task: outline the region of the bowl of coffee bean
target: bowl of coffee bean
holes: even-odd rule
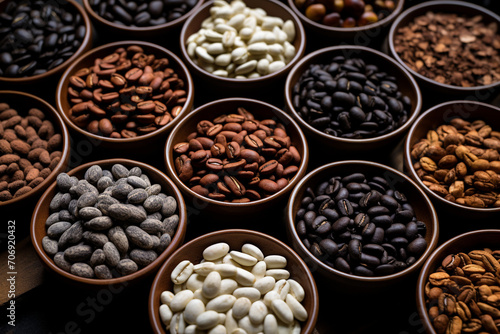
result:
[[[183,193],[188,200],[207,212],[224,213],[223,217],[254,215],[262,209],[271,207],[284,200],[306,171],[309,155],[309,151],[305,136],[295,121],[280,109],[267,103],[247,98],[227,98],[208,103],[199,107],[187,115],[173,130],[166,143],[164,154],[167,173]]]
[[[437,92],[461,98],[469,96],[481,101],[493,100],[500,85],[500,36],[497,31],[500,24],[500,16],[485,8],[472,3],[461,1],[429,1],[411,7],[405,11],[394,21],[388,36],[390,54],[416,78],[423,89],[427,89],[434,94]]]
[[[337,288],[355,287],[359,291],[367,291],[377,287],[383,288],[395,283],[406,281],[417,273],[438,242],[438,220],[435,209],[426,194],[409,177],[390,167],[374,162],[355,160],[348,160],[324,165],[306,175],[293,190],[286,209],[286,224],[288,238],[295,251],[324,279],[334,283]]]
[[[20,208],[23,210],[36,204],[40,196],[55,179],[58,174],[66,169],[70,158],[70,142],[68,130],[61,117],[51,105],[38,97],[24,92],[14,91],[0,91],[0,212],[7,214],[8,209],[11,213]]]
[[[206,331],[212,333],[297,333],[306,334],[314,332],[319,310],[319,295],[314,278],[303,260],[284,242],[258,231],[242,229],[229,229],[209,233],[195,239],[182,246],[165,262],[154,279],[149,296],[149,319],[154,332],[160,334],[171,333],[173,328],[186,328],[186,332]]]
[[[359,46],[335,46],[316,50],[300,60],[291,70],[286,80],[285,89],[286,109],[291,114],[311,140],[341,151],[365,151],[395,145],[405,134],[420,112],[422,103],[420,90],[416,82],[407,70],[385,54],[370,48]]]
[[[0,44],[0,85],[14,85],[18,86],[42,82],[50,78],[54,78],[63,72],[65,68],[82,54],[91,48],[92,42],[92,26],[88,15],[77,1],[71,0],[62,2],[32,1],[8,1],[0,2],[0,11],[2,15],[0,22],[0,28],[2,32]]]
[[[460,234],[450,239],[437,248],[429,257],[423,266],[418,278],[416,301],[419,315],[427,333],[433,334],[444,333],[447,328],[455,333],[466,332],[495,332],[497,328],[497,321],[500,310],[498,302],[500,286],[498,280],[500,252],[500,247],[499,243],[500,233],[499,229],[483,229]]]
[[[78,136],[91,139],[97,146],[109,149],[135,151],[147,150],[152,147],[152,143],[161,142],[180,119],[191,110],[194,97],[194,88],[190,73],[181,60],[171,51],[155,44],[141,41],[121,41],[103,45],[89,51],[76,60],[63,74],[58,85],[56,95],[56,105],[69,129]]]
[[[161,265],[183,242],[186,230],[187,220],[186,208],[181,194],[173,182],[160,171],[153,167],[144,163],[126,159],[109,159],[90,162],[58,175],[55,182],[47,189],[38,202],[33,213],[30,230],[32,243],[42,262],[49,271],[62,280],[89,288],[102,288],[111,284],[135,283],[155,273]]]
[[[378,42],[383,41],[392,23],[402,11],[404,7],[404,0],[390,0],[386,1],[368,0],[335,0],[329,1],[313,0],[309,1],[301,0],[288,0],[289,7],[297,14],[304,26],[308,35],[316,44],[327,45],[332,45],[334,41],[358,45],[373,45]]]
[[[285,5],[279,1],[271,0],[252,0],[247,3],[241,0],[231,1],[217,1],[205,2],[202,7],[187,20],[182,29],[180,38],[181,50],[183,57],[193,74],[205,82],[242,94],[248,94],[252,89],[262,90],[262,86],[284,78],[292,66],[301,58],[305,51],[305,38],[303,26],[297,16]]]
[[[500,200],[498,186],[500,167],[500,123],[497,116],[500,108],[486,103],[462,100],[446,102],[435,106],[424,112],[416,121],[411,128],[405,141],[404,164],[410,175],[420,187],[424,190],[439,209],[451,216],[483,218],[497,217],[500,212]],[[490,219],[482,219],[474,221],[474,226],[496,227],[495,221]]]
[[[183,0],[171,1],[163,0],[147,1],[141,0],[119,1],[93,0],[82,0],[85,9],[95,26],[98,32],[118,37],[122,36],[126,39],[135,38],[143,40],[162,39],[168,43],[169,39],[169,35],[177,35],[187,18],[199,8],[204,0]],[[171,44],[174,39],[170,39]]]

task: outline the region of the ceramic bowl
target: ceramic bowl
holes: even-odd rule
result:
[[[303,288],[305,292],[305,297],[302,303],[308,313],[308,317],[306,321],[301,323],[301,334],[312,334],[317,320],[319,305],[318,307],[319,295],[313,276],[304,262],[292,249],[283,242],[271,236],[257,231],[241,229],[227,229],[206,234],[187,243],[177,250],[162,266],[155,278],[150,291],[148,308],[150,323],[154,333],[163,334],[168,333],[160,318],[159,312],[159,308],[161,304],[160,296],[163,291],[172,291],[173,285],[170,277],[173,270],[181,261],[188,260],[195,264],[199,263],[203,259],[202,253],[205,248],[216,243],[225,242],[230,246],[230,250],[236,250],[240,251],[242,246],[247,243],[253,244],[259,248],[265,256],[270,255],[279,255],[284,256],[287,260],[287,264],[286,268],[290,273],[290,278],[296,280]]]

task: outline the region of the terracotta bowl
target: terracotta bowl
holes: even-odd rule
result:
[[[162,47],[152,43],[140,41],[122,41],[106,44],[98,47],[91,50],[80,57],[68,67],[61,77],[58,84],[56,92],[56,105],[70,131],[79,136],[90,140],[94,145],[104,149],[108,149],[116,150],[123,153],[129,151],[135,151],[139,153],[145,150],[151,150],[155,144],[163,141],[171,130],[192,108],[194,97],[194,86],[189,71],[180,59],[172,52]],[[152,132],[132,138],[113,138],[96,135],[76,125],[70,117],[70,110],[71,106],[68,96],[69,79],[73,75],[80,69],[89,67],[93,65],[96,58],[102,58],[114,52],[117,48],[130,46],[131,45],[137,45],[143,48],[146,53],[153,54],[157,57],[167,57],[170,61],[170,66],[175,70],[179,77],[183,79],[185,84],[184,89],[187,93],[187,99],[178,116],[165,125]]]
[[[97,31],[105,35],[112,35],[120,37],[125,35],[127,39],[134,38],[145,40],[153,38],[160,38],[171,33],[178,33],[180,29],[189,16],[193,14],[202,4],[204,0],[198,0],[195,6],[182,16],[172,21],[167,22],[163,24],[152,26],[132,26],[119,24],[111,21],[99,15],[92,7],[89,0],[82,0],[83,5],[93,23],[96,27]]]
[[[482,250],[489,247],[492,250],[498,250],[500,246],[499,240],[500,236],[500,230],[496,229],[485,229],[467,232],[454,237],[448,240],[433,251],[424,263],[421,271],[418,277],[416,296],[417,310],[426,333],[431,334],[437,334],[428,313],[426,290],[425,288],[429,275],[435,272],[441,266],[442,262],[448,255],[462,252],[466,254],[473,250]],[[477,296],[476,302],[479,302],[479,296]]]
[[[411,277],[416,276],[422,265],[437,245],[439,232],[437,216],[435,210],[427,196],[412,180],[402,173],[394,169],[381,164],[367,161],[348,160],[324,165],[312,171],[305,176],[294,189],[288,202],[285,219],[288,239],[294,249],[316,274],[337,291],[345,291],[349,288],[349,294],[370,293],[379,288],[386,288],[394,284],[408,281]],[[328,180],[334,176],[345,176],[358,172],[365,174],[367,178],[373,176],[379,176],[385,178],[393,188],[403,193],[413,208],[417,219],[426,223],[426,231],[425,238],[427,242],[427,248],[414,264],[401,271],[388,275],[368,277],[345,273],[326,264],[313,255],[306,247],[299,236],[296,227],[296,213],[300,209],[302,200],[306,193],[307,188],[315,189],[317,185]]]
[[[495,82],[488,85],[471,87],[462,87],[449,84],[443,84],[421,74],[410,68],[404,60],[397,54],[396,49],[395,37],[399,28],[406,26],[418,16],[424,15],[428,12],[435,12],[454,13],[471,17],[480,14],[483,18],[483,23],[487,25],[494,22],[500,26],[500,16],[485,8],[475,4],[463,1],[452,1],[440,0],[438,1],[427,1],[409,8],[400,14],[391,26],[388,37],[389,51],[392,57],[415,77],[421,88],[429,91],[436,98],[447,96],[453,97],[456,99],[469,99],[468,97],[481,101],[492,100],[496,95],[500,86],[500,81]],[[441,97],[440,94],[446,94]]]
[[[271,208],[285,199],[306,172],[309,156],[309,151],[306,138],[297,124],[293,119],[281,110],[270,104],[252,99],[240,98],[226,98],[208,103],[197,108],[181,121],[173,130],[166,143],[164,156],[167,173],[184,195],[186,200],[186,204],[207,212],[216,213],[224,212],[224,217],[237,216],[243,218],[247,215],[253,216],[261,210]],[[271,196],[262,199],[244,203],[229,203],[202,196],[194,192],[180,180],[175,168],[173,149],[175,144],[185,141],[187,136],[195,130],[198,122],[206,119],[211,120],[221,115],[235,113],[238,107],[243,107],[253,114],[257,120],[267,119],[271,118],[284,124],[292,142],[301,155],[301,161],[299,165],[299,169],[287,186]]]
[[[326,46],[343,43],[343,44],[364,45],[362,46],[374,45],[378,42],[384,39],[392,23],[404,9],[405,0],[395,0],[396,5],[394,9],[391,13],[381,20],[365,26],[348,27],[334,27],[325,25],[319,22],[314,21],[308,18],[303,11],[298,8],[294,0],[287,0],[288,5],[300,19],[304,26],[308,37],[308,43],[310,38],[318,45]]]
[[[316,50],[300,60],[291,70],[286,80],[285,89],[286,109],[300,125],[307,137],[311,139],[319,145],[323,145],[335,150],[345,152],[354,152],[375,150],[383,147],[396,146],[406,133],[417,117],[422,105],[422,98],[419,87],[408,71],[388,56],[380,52],[370,48],[359,46],[335,46]],[[299,115],[299,111],[294,107],[293,98],[293,88],[304,72],[308,69],[311,64],[325,64],[330,62],[334,56],[344,56],[348,59],[354,57],[363,59],[368,64],[373,64],[378,66],[381,70],[390,69],[390,73],[397,78],[397,83],[400,91],[409,97],[412,103],[412,108],[408,115],[408,120],[400,127],[393,131],[381,136],[371,138],[357,139],[352,139],[333,136],[316,129],[310,125]]]
[[[308,313],[308,319],[300,325],[302,326],[301,334],[309,334],[313,333],[317,319],[319,307],[319,294],[313,276],[304,262],[291,248],[281,241],[273,237],[263,233],[251,230],[239,229],[228,229],[210,233],[197,238],[187,243],[177,250],[163,265],[154,279],[149,296],[149,302],[148,306],[150,323],[154,333],[166,334],[167,332],[159,316],[160,298],[161,293],[167,290],[172,291],[173,285],[170,277],[172,270],[176,267],[178,263],[184,260],[190,260],[193,264],[197,264],[203,259],[202,253],[205,248],[215,243],[224,242],[229,244],[231,250],[236,250],[240,251],[242,246],[247,243],[252,244],[260,248],[264,255],[280,255],[285,257],[288,263],[286,268],[290,273],[290,277],[300,283],[304,289],[305,293],[305,297],[302,302]]]
[[[233,78],[226,78],[214,75],[199,66],[192,60],[187,51],[186,42],[189,36],[199,31],[201,27],[202,21],[210,16],[210,9],[213,5],[213,1],[209,1],[205,3],[192,15],[188,19],[183,26],[180,37],[180,46],[183,58],[185,62],[194,75],[210,88],[212,86],[218,91],[223,90],[226,94],[229,92],[237,94],[236,96],[249,93],[253,90],[257,90],[262,92],[263,87],[283,79],[293,66],[298,62],[305,52],[305,42],[306,44],[304,29],[297,15],[288,7],[279,1],[271,0],[251,0],[246,5],[251,8],[261,8],[265,10],[268,16],[274,16],[282,18],[284,21],[290,19],[295,25],[296,36],[293,44],[296,50],[296,55],[285,67],[278,71],[258,78],[241,79]]]
[[[58,190],[55,182],[47,189],[38,202],[33,213],[30,230],[31,240],[37,254],[48,271],[67,283],[80,287],[90,289],[99,289],[110,285],[119,284],[127,285],[134,284],[154,275],[165,260],[183,243],[186,231],[187,223],[187,216],[185,204],[181,194],[175,185],[167,176],[157,169],[147,164],[141,162],[125,159],[109,159],[98,161],[90,162],[77,167],[66,173],[71,176],[75,176],[79,179],[83,179],[85,171],[93,165],[98,165],[105,169],[109,169],[115,164],[119,163],[130,169],[137,166],[141,168],[142,172],[148,176],[152,183],[156,183],[161,185],[163,193],[174,197],[177,202],[177,213],[179,216],[179,223],[175,232],[169,245],[152,263],[129,275],[108,279],[86,278],[80,277],[63,270],[56,265],[53,260],[45,251],[42,245],[42,239],[47,235],[45,223],[50,214],[49,205]]]
[[[412,126],[405,141],[404,154],[404,165],[410,176],[429,197],[437,208],[439,213],[445,215],[451,215],[452,217],[489,218],[493,215],[497,218],[500,213],[500,208],[474,208],[452,202],[438,195],[425,186],[419,178],[412,164],[417,162],[411,158],[411,150],[413,145],[426,136],[428,130],[434,130],[439,126],[446,123],[454,118],[461,117],[468,121],[479,120],[483,120],[495,130],[500,129],[500,122],[498,116],[500,113],[500,108],[485,103],[469,101],[450,101],[435,106],[424,112],[415,122]],[[496,222],[490,219],[475,219],[473,224],[469,229],[474,229],[480,227],[485,228],[499,226]]]
[[[33,86],[36,84],[42,84],[49,79],[56,78],[71,64],[81,55],[87,51],[92,47],[93,36],[92,25],[89,17],[81,5],[76,0],[67,0],[67,6],[72,8],[74,13],[79,13],[82,17],[86,30],[85,36],[79,48],[74,53],[74,54],[61,64],[41,74],[31,76],[14,78],[8,77],[0,76],[0,85],[4,85],[7,87],[19,87],[27,85]],[[4,1],[0,3],[0,11],[1,13],[10,1]],[[37,90],[43,89],[44,88],[39,86]]]
[[[54,181],[59,173],[65,171],[70,159],[70,140],[68,130],[61,117],[54,108],[50,104],[38,97],[24,92],[16,91],[0,91],[0,102],[8,103],[10,107],[16,109],[21,116],[26,116],[30,108],[37,108],[44,112],[46,116],[52,123],[57,133],[61,134],[62,138],[62,145],[61,149],[62,153],[61,159],[50,175],[40,184],[31,191],[25,194],[5,202],[0,202],[0,212],[10,211],[12,213],[20,209],[25,211],[28,207],[32,208],[36,203],[41,195]]]

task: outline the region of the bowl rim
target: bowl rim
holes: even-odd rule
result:
[[[75,0],[66,0],[66,2],[75,7],[77,12],[79,12],[82,17],[86,30],[86,32],[81,44],[78,49],[74,51],[72,55],[61,64],[41,74],[23,77],[10,77],[0,76],[0,82],[16,84],[27,83],[40,80],[45,79],[61,71],[68,66],[75,62],[76,59],[87,49],[92,45],[93,32],[93,28],[89,17],[83,7]]]
[[[197,0],[196,4],[187,12],[178,18],[174,20],[158,25],[153,26],[135,27],[124,25],[120,25],[110,21],[101,16],[96,13],[90,4],[88,0],[81,0],[86,11],[91,18],[103,25],[114,29],[121,30],[125,33],[148,33],[159,32],[166,29],[177,26],[187,19],[191,15],[200,7],[204,0]]]
[[[287,230],[291,233],[293,239],[297,241],[297,244],[300,249],[300,253],[307,254],[307,261],[314,263],[314,265],[320,267],[324,272],[328,272],[345,280],[353,281],[359,283],[367,283],[367,284],[390,280],[395,280],[401,278],[418,270],[435,248],[438,242],[439,234],[439,225],[437,213],[428,196],[418,187],[416,183],[403,173],[391,167],[376,162],[360,160],[343,160],[326,164],[315,169],[307,174],[297,185],[291,193],[286,209],[285,217]],[[352,165],[364,165],[373,168],[385,170],[392,173],[408,182],[423,197],[432,217],[432,221],[430,223],[433,227],[434,232],[428,245],[424,253],[419,257],[415,263],[403,270],[389,275],[377,276],[368,277],[345,273],[327,265],[318,259],[305,247],[297,233],[295,226],[295,218],[292,213],[293,206],[294,202],[298,200],[297,196],[299,189],[305,187],[312,177],[323,171],[340,166],[350,166]]]
[[[301,21],[294,11],[283,3],[277,0],[267,0],[265,1],[276,6],[280,7],[292,16],[295,27],[296,35],[295,40],[300,36],[300,43],[295,55],[283,68],[276,72],[272,73],[256,78],[241,79],[217,76],[205,70],[195,63],[188,54],[185,42],[189,36],[186,36],[188,27],[196,20],[198,20],[197,15],[206,8],[210,7],[214,4],[214,0],[207,1],[190,16],[183,25],[180,35],[180,50],[183,57],[190,68],[199,75],[203,77],[206,77],[217,82],[225,82],[234,85],[243,84],[247,85],[258,84],[265,80],[279,77],[286,74],[296,63],[304,55],[306,46],[306,39],[304,27]]]
[[[276,199],[293,190],[298,180],[297,176],[306,172],[309,158],[309,149],[306,137],[299,125],[294,121],[292,117],[282,110],[275,106],[269,103],[251,98],[233,97],[229,97],[209,102],[200,106],[192,111],[177,124],[172,131],[169,136],[164,147],[164,158],[167,172],[171,177],[181,191],[187,193],[201,203],[207,202],[209,206],[221,207],[248,208],[257,207],[262,204]],[[232,103],[236,101],[251,104],[262,107],[271,109],[275,112],[281,115],[289,122],[287,126],[295,127],[299,135],[298,138],[294,138],[294,142],[300,142],[304,149],[301,158],[299,168],[291,182],[285,187],[271,196],[257,200],[243,203],[224,202],[199,195],[193,191],[180,180],[174,167],[174,162],[169,158],[174,155],[169,154],[173,147],[177,134],[194,116],[205,112],[209,109],[218,104],[223,104]]]
[[[224,236],[234,234],[245,234],[268,240],[279,245],[289,253],[291,257],[295,259],[302,268],[307,279],[305,281],[310,282],[313,292],[311,296],[312,300],[311,301],[313,306],[312,310],[308,310],[308,318],[306,322],[311,319],[313,327],[317,321],[319,306],[319,293],[315,279],[306,263],[295,250],[284,242],[273,236],[259,231],[246,229],[233,228],[231,229],[226,229],[210,232],[191,240],[180,247],[172,254],[172,257],[204,239],[213,237]],[[148,311],[150,324],[154,331],[157,332],[157,325],[162,322],[159,318],[159,311],[154,309],[154,305],[155,301],[153,297],[155,293],[158,289],[158,285],[161,277],[165,275],[170,258],[165,261],[158,271],[152,283],[148,299]]]
[[[34,100],[41,104],[45,109],[44,113],[46,114],[48,110],[51,115],[53,125],[57,125],[60,129],[59,132],[62,137],[63,144],[61,150],[62,154],[59,162],[52,171],[50,175],[41,183],[31,191],[20,196],[4,202],[0,202],[0,208],[9,206],[20,202],[29,197],[39,195],[42,189],[47,188],[55,179],[57,174],[65,169],[70,159],[70,139],[69,132],[61,116],[51,104],[39,97],[29,93],[20,91],[8,90],[0,90],[0,99],[4,96],[17,96],[24,101],[20,104],[28,102],[26,100]],[[27,110],[30,107],[26,107]]]
[[[40,198],[34,209],[30,224],[30,238],[37,254],[45,266],[62,278],[90,286],[103,286],[128,282],[142,278],[150,273],[154,268],[158,266],[170,256],[182,243],[185,236],[187,224],[187,215],[186,206],[181,193],[173,181],[166,175],[155,167],[145,163],[133,160],[120,158],[112,158],[103,160],[93,161],[80,165],[66,173],[71,176],[87,169],[93,165],[112,165],[117,163],[129,166],[139,167],[151,177],[151,173],[156,174],[166,182],[173,190],[170,195],[176,199],[179,222],[175,233],[169,245],[153,262],[146,266],[131,274],[109,279],[87,278],[77,276],[60,268],[56,265],[51,257],[47,255],[42,245],[37,239],[36,226],[39,212],[43,210],[42,205],[45,200],[56,187],[57,184],[55,180],[46,190]]]
[[[479,90],[483,90],[492,89],[500,86],[500,80],[487,85],[474,86],[470,87],[462,87],[438,82],[421,74],[414,70],[404,61],[401,58],[395,50],[395,46],[394,41],[397,29],[398,29],[401,22],[409,17],[415,19],[415,13],[426,8],[429,12],[435,7],[447,6],[461,7],[475,10],[481,13],[481,15],[487,15],[493,18],[500,26],[500,16],[496,14],[488,9],[478,5],[460,0],[435,0],[431,1],[427,1],[410,7],[401,13],[392,24],[387,37],[389,51],[394,59],[415,77],[429,85],[434,86],[459,93],[473,93]]]
[[[55,101],[57,110],[60,112],[64,121],[73,131],[93,140],[95,143],[121,144],[142,142],[149,139],[162,135],[174,127],[177,122],[187,114],[192,107],[194,99],[194,85],[192,77],[188,69],[182,60],[178,56],[168,49],[152,42],[137,40],[126,40],[122,41],[117,41],[101,45],[88,51],[79,57],[67,67],[61,76],[57,84]],[[187,99],[180,113],[168,123],[154,131],[146,134],[130,138],[114,138],[97,135],[91,133],[85,129],[78,127],[67,115],[63,105],[63,101],[68,100],[66,96],[62,96],[63,86],[67,85],[70,75],[76,68],[81,67],[80,63],[86,59],[104,50],[109,50],[131,45],[137,45],[155,50],[154,52],[163,53],[180,68],[186,80],[187,90]]]
[[[441,252],[452,244],[457,244],[463,240],[472,237],[482,237],[483,235],[494,234],[500,235],[500,229],[481,229],[467,232],[460,234],[449,239],[434,250],[427,259],[423,265],[417,279],[416,300],[417,310],[423,325],[427,330],[428,333],[437,334],[428,316],[427,307],[424,296],[425,296],[425,287],[427,280],[427,276],[430,274],[431,266],[439,260],[438,255],[442,256]]]
[[[389,24],[402,12],[404,5],[405,0],[399,0],[396,6],[392,12],[381,20],[370,24],[365,26],[347,27],[334,27],[319,23],[308,18],[297,7],[294,0],[287,0],[289,6],[299,17],[302,21],[316,29],[332,32],[343,33],[351,33],[364,32],[376,28],[382,27]]]
[[[413,159],[411,156],[411,152],[410,141],[423,119],[445,107],[461,104],[479,106],[484,108],[495,109],[500,113],[500,107],[478,101],[460,100],[454,100],[441,103],[430,108],[421,114],[413,124],[409,131],[404,143],[404,151],[403,158],[407,165],[409,174],[415,179],[418,186],[426,192],[431,198],[435,199],[440,203],[451,206],[451,208],[462,210],[465,210],[476,213],[496,213],[500,212],[500,207],[496,208],[476,208],[454,203],[439,196],[432,191],[426,186],[423,183],[417,175],[413,166]]]
[[[414,78],[408,71],[392,58],[386,54],[372,48],[364,46],[352,45],[338,45],[323,48],[313,51],[300,60],[291,70],[288,75],[285,84],[285,101],[286,107],[303,128],[317,136],[325,140],[335,142],[347,144],[373,144],[404,134],[415,120],[421,111],[422,105],[422,94],[417,82]],[[292,78],[296,73],[301,75],[303,74],[298,72],[300,68],[310,62],[313,58],[320,57],[326,54],[339,51],[340,50],[359,51],[379,57],[385,61],[389,61],[404,73],[410,85],[416,93],[416,103],[414,111],[404,124],[392,131],[383,135],[375,137],[359,139],[344,138],[327,134],[314,128],[303,119],[294,108],[292,92],[293,91]]]

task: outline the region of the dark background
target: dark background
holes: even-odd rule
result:
[[[119,286],[96,291],[86,291],[67,284],[44,271],[44,284],[16,298],[16,326],[12,332],[12,328],[4,323],[4,312],[1,316],[0,332],[25,333],[105,333],[109,332],[146,333],[151,332],[147,310],[148,296],[153,277],[135,286]],[[316,276],[321,303],[317,329],[321,333],[423,333],[424,329],[416,311],[415,296],[416,276],[387,289],[361,293],[355,290],[341,291],[330,282],[326,282]],[[286,240],[285,227],[283,216],[285,201],[280,208],[269,212],[260,212],[249,219],[231,224],[221,224],[211,217],[201,214],[188,205],[189,224],[187,229],[186,242],[207,232],[225,228],[240,227],[261,231]],[[155,147],[153,152],[145,156],[139,152],[120,153],[100,150],[98,146],[86,151],[79,141],[73,141],[70,169],[85,162],[115,157],[126,157],[145,162],[165,171],[163,160],[163,147]],[[401,143],[396,143],[391,151],[378,151],[359,154],[339,154],[335,152],[320,153],[312,147],[308,172],[325,163],[351,158],[376,161],[402,170],[401,156],[403,151]],[[447,217],[440,214],[440,244],[454,236],[473,227],[464,223],[468,218]],[[271,89],[263,86],[263,91],[244,92],[245,94],[284,108],[283,86],[277,85]],[[230,96],[224,91],[214,91],[195,78],[195,108],[209,101]],[[29,236],[28,232],[32,207],[20,212],[7,212],[8,219],[16,219],[17,225],[16,237],[18,243]],[[37,87],[24,86],[16,89],[33,93],[54,105],[57,78]],[[153,41],[168,48],[180,56],[177,33]],[[126,39],[128,36],[109,36],[95,32],[94,47],[117,39]],[[308,36],[306,52],[310,52],[320,43],[325,44],[324,40],[315,40],[313,36]],[[424,104],[422,111],[436,103],[436,96],[424,95]],[[472,2],[494,10],[494,1],[486,0]],[[406,0],[405,8],[423,2],[418,0]],[[373,47],[384,51],[383,43]],[[13,88],[0,85],[1,90]],[[498,97],[492,103],[498,105]]]

